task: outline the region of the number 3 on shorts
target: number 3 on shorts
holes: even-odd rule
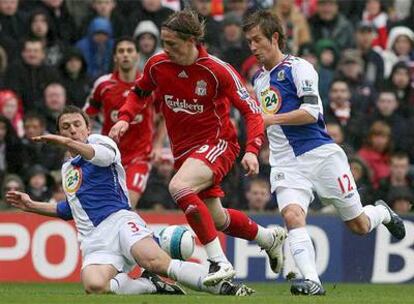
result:
[[[135,233],[139,231],[139,228],[136,223],[135,223],[131,221],[127,223],[130,227],[132,232]]]
[[[340,188],[343,194],[344,194],[353,190],[354,190],[354,188],[351,182],[351,180],[348,174],[343,174],[342,177],[338,177],[337,180]]]

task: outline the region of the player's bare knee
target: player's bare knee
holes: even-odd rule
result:
[[[282,211],[282,215],[286,224],[286,226],[290,229],[301,227],[305,226],[305,214],[303,210],[300,206],[296,205],[291,205],[293,206],[288,206],[283,209]]]
[[[172,196],[173,196],[181,190],[185,188],[189,188],[189,185],[186,183],[181,179],[177,177],[173,177],[169,184],[169,191]]]
[[[98,279],[94,279],[96,280],[89,280],[88,282],[84,282],[84,289],[87,294],[102,294],[108,292],[107,288],[108,286],[108,282]]]

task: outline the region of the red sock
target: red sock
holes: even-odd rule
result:
[[[203,245],[207,244],[212,241],[217,237],[217,233],[212,216],[210,214],[208,209],[202,200],[195,193],[188,189],[183,189],[177,192],[174,197],[178,205],[183,211],[186,217],[187,221],[196,234],[200,241]]]
[[[257,223],[252,220],[244,213],[240,211],[233,209],[225,209],[228,215],[228,221],[225,226],[222,230],[225,234],[243,239],[250,240],[254,240],[257,235],[258,231],[258,227]]]

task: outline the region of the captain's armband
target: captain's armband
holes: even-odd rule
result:
[[[301,97],[300,96],[301,104],[305,104],[316,105],[318,104],[318,96],[314,95],[306,95]]]
[[[151,95],[152,91],[147,91],[140,88],[136,86],[135,86],[133,90],[137,96],[142,97],[147,97]]]

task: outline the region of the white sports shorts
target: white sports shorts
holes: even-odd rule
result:
[[[98,225],[85,239],[81,241],[82,262],[82,269],[89,265],[98,264],[113,265],[119,272],[129,272],[137,264],[130,252],[132,246],[137,242],[148,236],[152,236],[153,232],[147,227],[145,222],[137,213],[126,210],[120,210],[107,218]]]
[[[299,204],[306,214],[309,206],[314,198],[313,191],[315,191],[320,198],[323,204],[332,204],[336,209],[343,221],[348,221],[357,217],[363,212],[363,209],[354,179],[349,166],[345,152],[337,144],[327,144],[314,149],[297,157],[289,163],[272,167],[270,176],[271,190],[276,192],[277,199],[280,211],[290,204]]]

